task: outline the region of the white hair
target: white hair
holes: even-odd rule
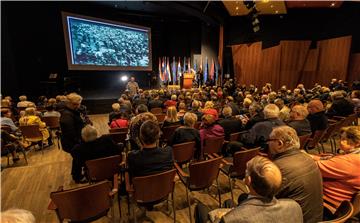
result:
[[[89,142],[93,141],[97,139],[98,133],[96,128],[90,125],[87,125],[82,129],[81,134],[82,138],[85,142]]]
[[[0,222],[5,223],[35,223],[35,218],[31,212],[27,210],[21,209],[10,209],[1,213],[1,215]]]
[[[269,138],[273,138],[278,139],[282,141],[286,147],[285,146],[285,150],[295,149],[299,149],[300,147],[300,142],[296,132],[294,128],[284,125],[286,126],[282,126],[274,127],[271,133]]]
[[[263,111],[264,115],[264,116],[266,119],[271,118],[278,118],[279,116],[280,111],[277,105],[273,104],[270,104],[266,105]]]

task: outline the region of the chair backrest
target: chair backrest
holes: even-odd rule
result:
[[[151,113],[156,114],[162,114],[163,112],[162,108],[152,108],[150,111]]]
[[[42,120],[47,124],[45,125],[51,129],[55,128],[59,128],[60,126],[60,118],[58,117],[42,117]]]
[[[230,134],[230,139],[228,140],[233,141],[238,141],[240,138],[240,136],[248,132],[249,131],[240,131],[242,132],[238,132]]]
[[[332,219],[327,221],[322,221],[322,223],[341,223],[345,222],[352,216],[353,212],[353,207],[350,201],[345,200],[343,201],[342,201],[340,205],[335,212]]]
[[[39,129],[39,126],[37,125],[28,125],[24,126],[19,126],[19,127],[21,131],[23,136],[28,139],[37,138],[41,138],[43,137]]]
[[[233,157],[233,166],[231,169],[230,174],[234,176],[242,178],[245,177],[246,166],[247,162],[257,155],[258,155],[259,151],[260,151],[260,147],[256,147],[258,148],[248,149],[236,152]]]
[[[180,125],[174,125],[172,126],[167,126],[162,128],[162,140],[165,141],[170,141],[176,129],[180,127]]]
[[[156,117],[158,121],[159,122],[163,122],[165,119],[166,115],[164,114],[154,114]]]
[[[315,148],[318,144],[322,138],[325,133],[326,133],[327,129],[323,130],[316,130],[313,136],[311,142],[310,140],[307,146],[309,148]]]
[[[206,154],[220,153],[223,145],[224,143],[224,137],[214,137],[212,138],[207,138],[204,140],[203,153],[202,153],[203,155]]]
[[[178,144],[173,145],[172,148],[173,153],[174,161],[178,163],[183,163],[188,162],[192,160],[194,156],[195,146],[196,143],[193,141],[191,142],[189,142]]]
[[[138,177],[134,177],[132,180],[134,191],[134,197],[137,202],[142,203],[148,203],[152,202],[161,201],[171,193],[173,192],[174,188],[174,179],[176,172],[177,171],[174,169],[160,173],[146,176]]]
[[[333,135],[336,130],[337,124],[338,126],[340,121],[341,122],[340,120],[339,122],[333,123],[331,123],[329,124],[327,129],[321,140],[323,142],[329,141],[327,140]]]
[[[354,209],[354,211],[352,216],[358,215],[360,212],[360,192],[358,192],[353,196],[352,200],[352,204]]]
[[[119,166],[123,158],[119,155],[115,155],[117,156],[113,156],[97,159],[89,160],[85,162],[85,164],[87,168],[89,179],[92,181],[100,181],[109,179],[110,180],[113,178],[114,174],[119,173]]]
[[[125,128],[113,128],[109,129],[109,132],[112,133],[117,133],[118,132],[123,133],[127,133],[128,132],[128,128],[127,127]]]
[[[50,197],[58,209],[56,209],[60,222],[63,222],[64,219],[68,219],[72,221],[85,221],[91,219],[95,219],[100,217],[106,215],[111,206],[111,199],[109,195],[111,188],[111,183],[108,181],[102,181],[102,182],[68,190],[53,192],[50,195]]]
[[[304,149],[307,142],[310,138],[311,137],[311,133],[305,135],[299,136],[300,146],[300,150]]]
[[[110,136],[114,142],[119,143],[124,143],[127,137],[127,133],[123,132],[116,132],[112,133],[106,134],[106,136]]]
[[[213,182],[218,176],[221,161],[222,157],[218,157],[216,158],[198,162],[192,163],[189,165],[189,169],[190,177],[188,182],[188,186],[192,189],[202,189],[207,188],[211,186]]]

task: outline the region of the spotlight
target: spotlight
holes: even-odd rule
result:
[[[128,80],[128,76],[124,75],[122,76],[121,77],[121,81],[126,82]]]

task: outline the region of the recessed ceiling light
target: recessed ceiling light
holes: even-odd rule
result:
[[[268,0],[262,0],[263,3],[268,3],[270,1]]]
[[[330,5],[330,7],[334,7],[335,6],[335,2],[332,2]]]
[[[274,12],[277,14],[280,12],[277,10]]]
[[[237,6],[236,9],[237,10],[240,8]]]
[[[275,6],[271,5],[269,6],[272,8]]]

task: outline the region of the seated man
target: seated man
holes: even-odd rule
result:
[[[15,124],[11,118],[11,116],[12,114],[10,109],[6,108],[2,108],[1,111],[1,125],[5,125],[10,127],[12,132],[16,132],[18,129],[18,128]]]
[[[328,110],[326,114],[326,115],[330,117],[335,116],[343,116],[345,117],[350,115],[354,113],[354,104],[350,101],[344,98],[343,91],[336,91],[331,94],[332,104],[330,108]]]
[[[225,118],[218,121],[219,125],[223,127],[225,134],[225,140],[229,140],[230,138],[230,134],[234,133],[239,132],[242,130],[242,124],[240,120],[232,116],[232,108],[229,106],[225,106],[222,112],[222,113]]]
[[[301,136],[312,133],[311,132],[311,128],[310,123],[306,118],[309,113],[305,107],[306,106],[300,105],[297,105],[293,106],[290,112],[290,121],[286,124],[289,126],[295,129],[297,133],[298,136]]]
[[[160,137],[160,129],[158,123],[153,121],[145,121],[140,128],[140,140],[142,144],[142,148],[139,150],[135,150],[131,151],[128,155],[128,167],[130,176],[132,177],[149,175],[169,170],[173,168],[173,159],[172,148],[168,146],[169,147],[162,148],[158,147],[158,141]]]
[[[303,222],[301,207],[294,200],[288,199],[281,199],[277,200],[274,196],[281,186],[282,178],[280,170],[276,165],[266,158],[260,156],[256,156],[247,163],[245,182],[250,189],[250,193],[247,199],[241,202],[238,206],[233,209],[217,209],[210,212],[208,208],[201,203],[196,207],[195,220],[200,223],[207,222],[208,217],[208,213],[212,222],[232,223],[241,222],[271,222],[284,223],[290,221],[296,223]]]
[[[276,195],[277,198],[290,198],[296,201],[301,206],[303,215],[303,220],[310,223],[322,221],[323,213],[323,203],[322,180],[320,172],[316,165],[310,157],[299,150],[300,146],[300,142],[295,130],[288,126],[280,126],[273,129],[268,140],[269,148],[269,155],[273,161],[279,168],[282,174],[283,179],[281,187],[279,191]]]
[[[86,125],[81,132],[83,143],[75,146],[71,154],[73,158],[72,167],[72,176],[75,182],[77,183],[85,181],[84,175],[82,173],[82,168],[85,167],[85,162],[88,160],[96,159],[116,155],[120,155],[122,151],[121,147],[115,144],[112,139],[108,136],[102,135],[104,136],[98,137],[97,129],[90,125]]]
[[[319,100],[318,99],[314,99],[309,102],[307,107],[309,114],[307,117],[310,123],[312,133],[314,134],[315,131],[320,130],[325,130],[328,126],[328,119],[325,114],[323,103]]]

